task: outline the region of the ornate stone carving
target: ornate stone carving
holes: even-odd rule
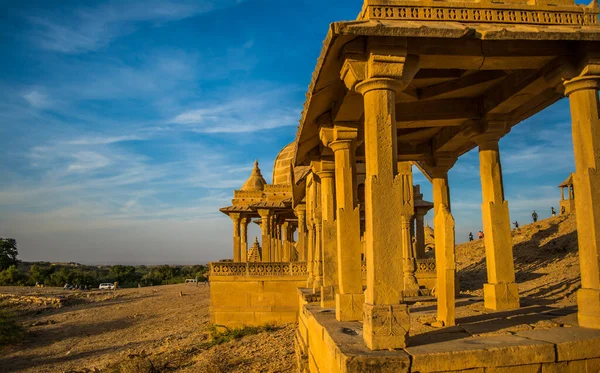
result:
[[[246,263],[222,262],[217,263],[209,263],[210,276],[304,276],[308,274],[307,262],[268,262]]]
[[[482,23],[499,23],[545,25],[598,25],[598,10],[594,9],[571,6],[572,9],[554,9],[550,7],[533,7],[521,6],[517,8],[513,5],[508,9],[499,6],[474,4],[470,8],[466,8],[464,3],[456,4],[448,2],[439,4],[439,6],[397,5],[382,6],[378,5],[368,5],[360,18],[367,19],[419,20],[424,21],[448,21]]]

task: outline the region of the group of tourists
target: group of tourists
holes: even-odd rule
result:
[[[483,231],[479,231],[478,234],[478,239],[482,239],[484,238],[484,234]],[[469,234],[469,241],[473,241],[474,239],[473,233],[471,231]]]
[[[534,209],[531,215],[534,224],[538,221],[538,215],[537,213]],[[556,211],[554,207],[551,207],[551,213],[552,217],[556,217]],[[478,234],[478,239],[483,239],[484,235],[483,231],[479,231]],[[519,221],[516,221],[511,224],[513,224],[515,229],[518,229],[520,226],[518,222]],[[474,240],[474,236],[472,232],[470,232],[469,235],[469,241],[473,241]],[[565,208],[564,205],[561,209],[561,214],[565,214]]]

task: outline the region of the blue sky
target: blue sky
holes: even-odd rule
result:
[[[214,0],[172,1],[142,0],[118,1],[20,1],[0,1],[4,10],[0,16],[0,139],[0,236],[17,238],[23,260],[76,261],[90,263],[198,263],[231,256],[231,221],[217,210],[230,202],[233,188],[240,187],[251,171],[253,159],[259,159],[264,176],[270,181],[272,163],[279,150],[294,139],[305,95],[329,22],[355,19],[362,2],[343,0],[318,1]],[[501,143],[505,187],[513,221],[526,222],[533,208],[545,218],[551,206],[558,207],[558,185],[573,169],[568,103],[565,99],[543,113],[517,126]],[[463,241],[470,230],[480,230],[480,191],[477,153],[472,152],[461,158],[450,175],[453,211],[457,222],[457,241]],[[420,174],[414,175],[429,200],[431,188]],[[251,227],[251,236],[258,235],[258,227]]]

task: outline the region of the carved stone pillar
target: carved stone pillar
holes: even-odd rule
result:
[[[271,231],[272,215],[271,210],[265,209],[259,209],[258,212],[261,217],[262,244],[262,262],[271,262],[271,240],[272,242]]]
[[[593,65],[584,68],[584,75],[573,79],[565,83],[566,89],[565,93],[569,98],[571,109],[573,141],[576,170],[573,182],[578,197],[574,198],[576,214],[581,274],[581,289],[577,292],[579,326],[600,329],[600,254],[600,106],[598,94],[600,87],[600,66]]]
[[[321,307],[326,308],[335,308],[335,295],[338,291],[337,254],[336,228],[335,215],[335,166],[333,161],[323,161],[314,164],[313,168],[320,180],[321,192],[321,222],[322,220],[320,243],[323,267],[323,277],[321,291]]]
[[[230,213],[229,215],[232,220],[233,224],[233,262],[240,262],[241,257],[240,244],[240,213]]]
[[[456,276],[455,263],[455,222],[450,209],[450,195],[448,181],[448,172],[457,159],[453,154],[445,157],[439,156],[433,160],[434,164],[428,170],[432,178],[434,210],[435,254],[437,278],[436,288],[437,304],[437,326],[450,326],[455,325],[455,295],[456,287],[455,280]]]
[[[323,285],[323,262],[322,225],[321,187],[319,179],[315,177],[313,180],[314,188],[313,187],[314,219],[315,230],[314,235],[314,269],[313,269],[315,278],[313,284],[313,292],[315,293],[320,292]]]
[[[396,38],[388,45],[380,45],[369,43],[365,62],[347,57],[341,72],[341,78],[349,89],[353,89],[364,97],[365,160],[366,164],[365,199],[367,286],[363,311],[363,336],[366,346],[373,350],[406,348],[406,340],[410,326],[410,321],[407,305],[403,303],[403,295],[404,283],[402,274],[398,273],[398,265],[403,262],[402,231],[398,229],[402,212],[403,188],[402,178],[398,176],[397,126],[395,109],[397,92],[402,92],[418,71],[418,56],[407,56],[407,39]]]
[[[290,223],[285,221],[282,225],[283,250],[282,259],[283,262],[290,262],[291,254],[291,248],[289,236],[290,228]]]
[[[499,139],[507,132],[504,128],[504,123],[488,121],[482,133],[472,137],[479,147],[480,171],[482,190],[482,214],[488,283],[484,284],[484,303],[486,308],[496,310],[514,309],[519,307],[519,296],[518,287],[515,280],[514,264],[512,246],[511,225],[508,204],[504,197],[502,173],[499,150]]]
[[[307,255],[307,239],[306,216],[306,209],[305,205],[298,205],[295,210],[295,214],[298,219],[298,240],[297,245],[298,257],[298,261],[306,261]]]
[[[251,219],[247,217],[243,217],[240,221],[240,248],[241,252],[240,261],[243,262],[247,262],[248,256],[248,238],[247,231],[248,225],[251,221]]]
[[[307,235],[306,248],[307,246],[307,265],[309,274],[307,281],[307,288],[312,288],[314,283],[315,276],[314,269],[315,233],[313,195],[314,181],[313,174],[307,176],[306,195],[305,199],[306,201],[306,213]]]
[[[401,197],[400,222],[401,235],[402,239],[404,286],[405,293],[411,296],[418,296],[419,286],[415,277],[416,269],[416,262],[413,251],[411,222],[414,215],[414,193],[412,173],[412,164],[409,162],[398,162],[398,177],[401,183],[402,196]]]
[[[321,129],[321,138],[325,145],[333,150],[335,159],[336,213],[338,278],[339,290],[336,296],[336,320],[341,321],[357,321],[362,319],[364,296],[362,289],[361,252],[360,210],[357,204],[355,151],[357,146],[358,129],[355,123],[336,124],[334,129]]]
[[[415,215],[415,227],[416,249],[416,258],[421,259],[425,258],[425,246],[424,223],[424,218],[425,214],[417,209]]]

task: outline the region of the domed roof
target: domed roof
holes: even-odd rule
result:
[[[267,184],[265,180],[262,175],[258,166],[258,161],[255,161],[253,170],[251,175],[241,188],[242,191],[260,191],[264,190],[264,186]]]
[[[296,150],[295,143],[293,142],[283,148],[279,153],[275,160],[273,170],[273,184],[278,185],[284,184],[289,185],[291,184],[291,178],[290,171],[291,163],[295,156]]]

